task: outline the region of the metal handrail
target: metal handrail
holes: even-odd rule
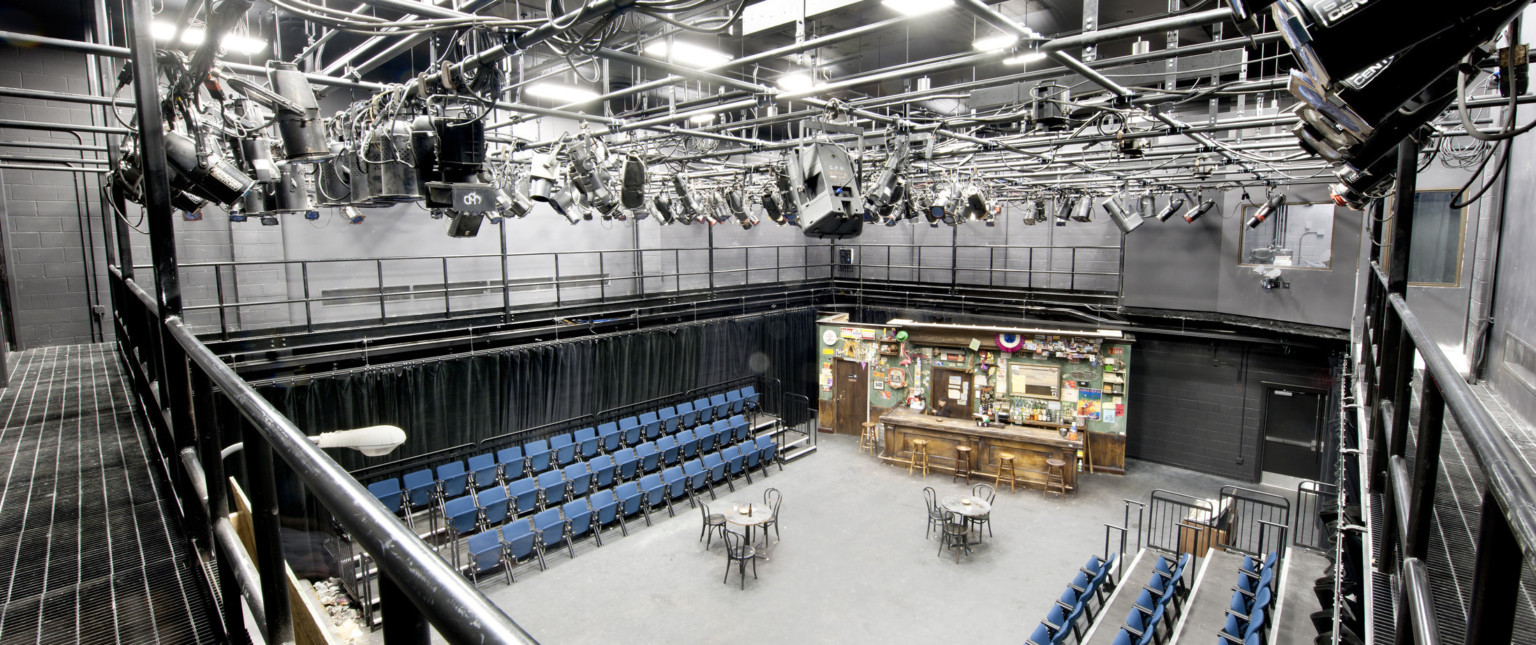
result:
[[[1423,360],[1427,371],[1441,390],[1446,405],[1487,477],[1487,485],[1493,492],[1529,562],[1536,564],[1536,474],[1517,466],[1526,463],[1519,451],[1497,424],[1412,311],[1402,296],[1393,294],[1388,297],[1389,304],[1399,317],[1402,327]],[[1403,406],[1401,414],[1407,414],[1407,406]]]

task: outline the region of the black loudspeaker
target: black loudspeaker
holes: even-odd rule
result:
[[[647,167],[637,156],[631,155],[626,158],[623,170],[623,175],[621,195],[621,205],[632,210],[644,205],[644,193],[647,177]]]

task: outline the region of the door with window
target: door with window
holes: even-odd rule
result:
[[[971,385],[972,377],[971,372],[934,367],[931,376],[931,401],[935,408],[935,413],[941,416],[968,420],[972,419],[972,408],[973,394]]]
[[[1317,390],[1277,385],[1266,385],[1263,424],[1264,441],[1262,461],[1263,471],[1304,479],[1317,479],[1320,473],[1321,441],[1325,418],[1323,393]]]

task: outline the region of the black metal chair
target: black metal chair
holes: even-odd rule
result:
[[[728,561],[723,583],[728,583],[729,573],[734,562],[737,566],[741,580],[741,588],[744,590],[747,561],[751,560],[754,579],[758,579],[755,567],[756,555],[755,549],[748,543],[745,535],[725,529],[723,537],[726,545]]]
[[[711,514],[707,505],[690,490],[688,494],[693,503],[700,509],[703,523],[699,540],[704,541],[707,535],[709,539],[706,543],[706,550],[712,545],[713,534],[717,532],[723,533],[727,531],[725,515],[721,514]]]
[[[994,503],[995,495],[995,490],[992,485],[984,483],[979,483],[972,487],[972,496],[978,498],[983,499],[988,503],[989,507]],[[968,517],[969,525],[976,530],[979,541],[982,529],[985,528],[988,535],[992,535],[992,531],[990,527],[990,510],[987,514],[979,517]]]
[[[763,498],[765,503],[771,510],[771,519],[761,525],[764,535],[764,544],[767,545],[767,532],[769,528],[773,529],[776,539],[781,537],[779,530],[779,512],[782,501],[782,494],[777,488],[770,488],[765,490]]]
[[[956,562],[958,562],[962,551],[967,555],[971,554],[968,537],[970,531],[969,524],[963,517],[948,511],[943,511],[941,542],[937,555],[942,556],[946,548],[956,550]]]
[[[931,531],[935,528],[941,528],[945,518],[945,512],[939,505],[936,496],[936,491],[931,487],[925,487],[923,491],[927,509],[927,531],[925,531],[925,539],[931,538]]]

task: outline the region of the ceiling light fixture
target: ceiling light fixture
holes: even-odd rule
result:
[[[797,72],[780,76],[777,82],[778,87],[785,92],[796,93],[807,91],[814,88],[815,84],[811,74],[807,72]]]
[[[531,96],[559,101],[567,103],[577,103],[590,102],[599,96],[595,91],[580,87],[547,82],[542,82],[530,86],[526,89],[526,93]]]
[[[248,55],[263,53],[267,48],[267,40],[236,34],[226,34],[221,42],[221,47],[227,52]],[[201,45],[204,41],[206,36],[204,29],[197,27],[189,27],[183,31],[180,40],[181,44],[194,47]],[[177,25],[162,21],[158,21],[152,24],[152,33],[157,41],[169,41],[175,34]]]
[[[666,59],[670,51],[672,63],[707,69],[717,67],[734,60],[734,56],[707,47],[686,42],[675,42],[670,45],[664,40],[656,40],[646,46],[644,50],[646,54],[659,58]]]
[[[1005,34],[976,39],[973,43],[973,46],[976,50],[985,52],[998,51],[1009,48],[1019,40],[1018,35]]]
[[[693,123],[702,125],[711,123],[716,119],[716,114],[712,112],[707,113],[702,113],[689,117],[689,121]]]
[[[907,16],[915,16],[929,13],[954,6],[954,0],[883,0],[882,4]]]
[[[1016,56],[1004,59],[1002,62],[1007,65],[1026,65],[1030,63],[1042,61],[1048,57],[1045,53],[1037,52],[1029,52]]]

